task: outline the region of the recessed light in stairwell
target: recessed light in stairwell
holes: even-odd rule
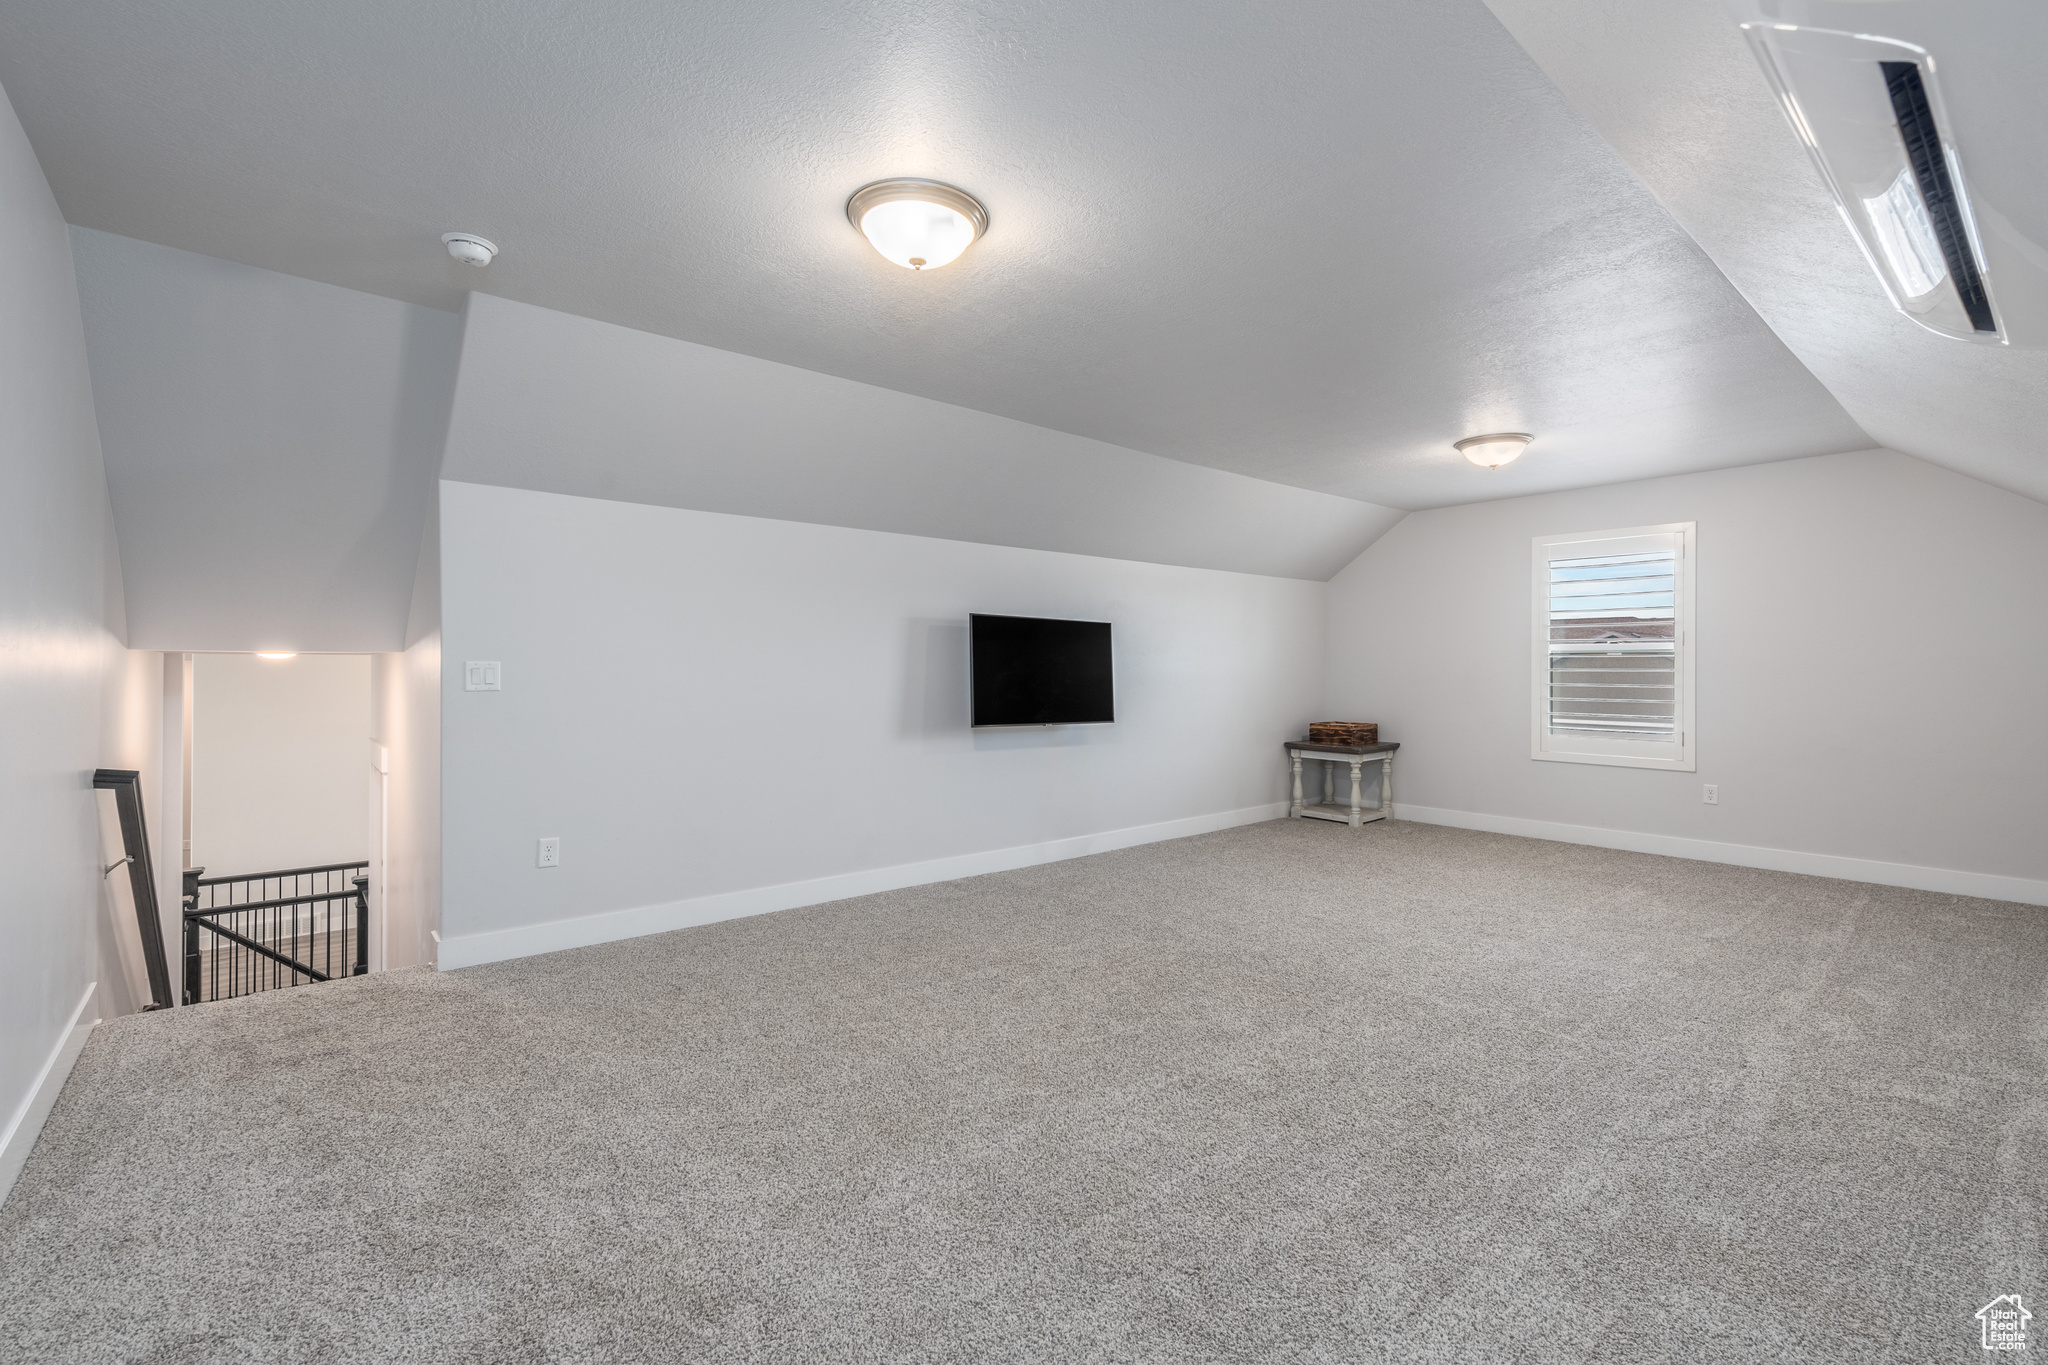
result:
[[[257,657],[267,660],[277,661],[288,660],[296,657],[296,652],[258,652]]]
[[[988,229],[987,209],[963,190],[935,181],[911,178],[897,178],[872,183],[856,191],[847,202],[847,218],[886,260],[913,270],[935,269],[954,261]]]
[[[1517,459],[1534,437],[1525,433],[1502,433],[1465,438],[1454,443],[1454,448],[1473,464],[1490,469],[1497,468]]]

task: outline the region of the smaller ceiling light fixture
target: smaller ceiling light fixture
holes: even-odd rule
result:
[[[1454,443],[1454,447],[1472,464],[1492,470],[1511,462],[1521,455],[1533,437],[1523,433],[1504,433],[1465,438]]]
[[[856,191],[847,202],[847,217],[884,258],[912,270],[935,269],[954,261],[988,229],[988,212],[975,198],[960,189],[933,180],[898,178],[874,182]]]
[[[487,266],[492,262],[499,249],[493,242],[471,233],[452,232],[443,234],[441,238],[451,257],[458,261],[480,268]]]
[[[296,652],[259,652],[257,657],[267,660],[276,661],[288,660],[296,657]]]

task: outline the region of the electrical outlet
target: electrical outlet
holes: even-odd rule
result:
[[[1706,804],[1718,804],[1718,787],[1714,784],[1704,784],[1702,800]]]
[[[536,866],[542,868],[558,867],[560,863],[560,837],[543,837],[538,841]]]
[[[466,661],[464,676],[465,690],[473,691],[502,690],[502,667],[500,661]]]

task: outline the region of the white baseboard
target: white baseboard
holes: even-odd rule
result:
[[[96,982],[88,984],[60,1039],[32,1086],[16,1109],[0,1139],[0,1202],[4,1200],[26,1163],[37,1137],[90,1033],[99,1020],[89,1012],[96,992]]]
[[[1274,803],[1066,839],[857,872],[475,934],[451,936],[440,942],[438,966],[446,970],[669,931],[708,923],[1051,862],[1280,818],[1286,814],[1287,803]]]
[[[2048,881],[1756,846],[1402,804],[1396,802],[1397,819],[1689,859],[2037,905],[2048,905]]]

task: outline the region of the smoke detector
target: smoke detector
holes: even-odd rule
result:
[[[458,261],[477,267],[489,266],[498,251],[498,247],[490,241],[474,234],[459,232],[443,233],[441,238],[451,257]]]

